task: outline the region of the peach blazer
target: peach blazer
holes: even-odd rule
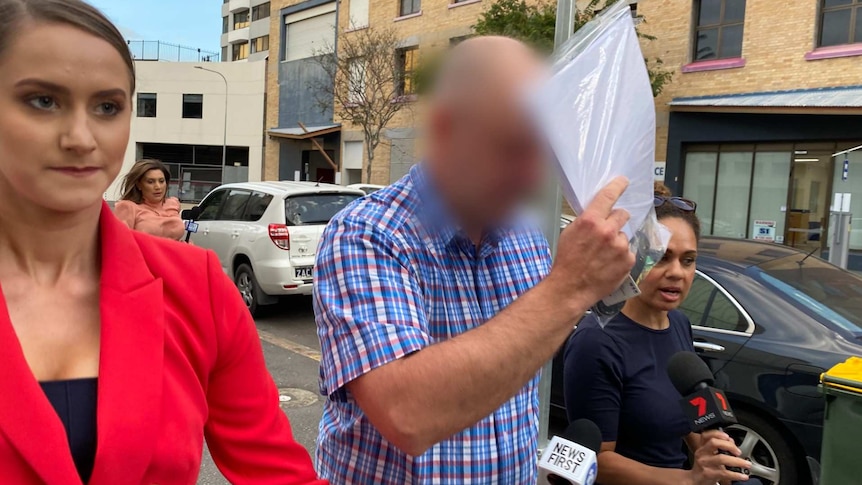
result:
[[[127,200],[118,201],[115,205],[114,212],[117,217],[132,229],[147,233],[156,236],[176,240],[181,239],[185,232],[185,225],[180,216],[180,204],[178,198],[166,198],[162,205],[152,205],[146,202],[138,203]]]

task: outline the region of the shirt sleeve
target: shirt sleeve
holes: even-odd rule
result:
[[[137,212],[138,211],[137,206],[134,202],[127,200],[120,200],[115,203],[114,212],[115,216],[132,229],[135,229],[135,224]]]
[[[208,275],[217,341],[217,361],[209,376],[207,388],[208,417],[204,430],[208,447],[217,466],[230,483],[237,485],[324,485],[328,482],[318,479],[307,450],[294,440],[288,418],[279,406],[277,389],[266,367],[259,338],[253,321],[234,286],[223,272],[215,255],[208,253]]]
[[[322,357],[321,366],[321,394],[332,397],[348,383],[371,370],[428,346],[431,342],[427,332],[427,319],[424,309],[420,284],[396,241],[381,229],[368,222],[349,218],[333,219],[324,232],[319,249],[314,278],[314,306]]]
[[[623,383],[622,356],[611,338],[600,327],[581,327],[576,331],[567,344],[565,351],[564,382],[564,398],[569,421],[580,419],[588,419],[596,424],[601,431],[603,442],[617,441],[622,399]]]

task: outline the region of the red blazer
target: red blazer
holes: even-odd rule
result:
[[[100,222],[102,265],[100,306],[101,332],[97,420],[97,451],[90,485],[193,485],[198,477],[204,437],[219,468],[233,484],[326,484],[317,478],[307,451],[293,439],[287,418],[278,406],[277,390],[265,366],[262,350],[252,318],[214,255],[199,248],[131,231],[104,206]],[[10,321],[5,301],[0,295],[0,457],[0,484],[81,484],[70,453],[64,427],[31,372]]]

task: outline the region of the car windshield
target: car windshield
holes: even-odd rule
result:
[[[767,284],[810,312],[858,336],[862,336],[862,279],[854,274],[840,269],[820,259],[800,255],[778,259],[761,265],[760,277]]]
[[[292,196],[285,199],[285,211],[287,224],[292,226],[322,224],[328,223],[331,218],[350,203],[360,197],[359,195],[338,193],[321,193]]]

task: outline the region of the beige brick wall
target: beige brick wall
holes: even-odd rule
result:
[[[690,73],[682,73],[681,68],[691,60],[693,28],[692,0],[642,0],[638,5],[638,11],[647,18],[641,30],[656,36],[658,40],[644,43],[645,54],[651,57],[662,57],[666,68],[674,71],[673,81],[656,100],[658,122],[656,158],[661,160],[665,159],[667,140],[668,104],[673,98],[682,97],[841,86],[862,84],[862,58],[852,57],[807,61],[804,55],[814,49],[818,21],[818,0],[797,0],[781,2],[777,0],[747,0],[742,50],[746,65],[741,68]]]
[[[369,0],[369,28],[394,28],[398,36],[405,45],[415,45],[419,47],[420,59],[429,55],[436,50],[446,48],[451,38],[470,34],[474,23],[484,10],[491,4],[491,0],[468,1],[455,6],[448,0],[422,0],[421,15],[398,19],[400,1],[396,0]],[[388,140],[384,139],[376,150],[371,177],[372,183],[389,184],[390,146]],[[389,124],[389,128],[401,128],[414,126],[421,118],[421,106],[413,102],[413,105],[398,114]],[[348,25],[347,15],[342,14],[349,9],[349,0],[340,0],[339,33],[348,37],[351,32],[343,33]],[[361,139],[361,135],[356,128],[346,125],[344,131],[344,139]],[[420,153],[421,145],[418,141],[415,145],[416,155]]]
[[[279,111],[279,86],[278,82],[279,60],[279,54],[281,50],[281,19],[280,10],[289,6],[300,2],[296,0],[271,0],[269,59],[267,61],[266,93],[265,130],[278,126]],[[266,136],[264,150],[264,180],[279,180],[279,141]]]

